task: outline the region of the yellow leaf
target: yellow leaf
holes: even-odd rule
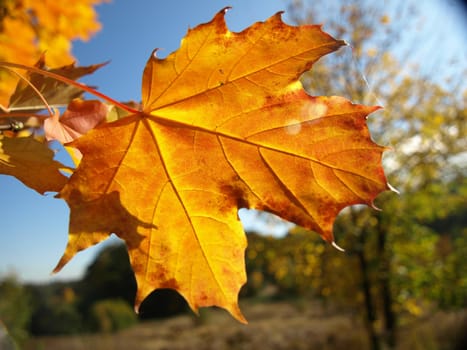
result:
[[[69,244],[55,271],[60,269],[77,252],[104,239],[113,232],[126,241],[138,285],[136,306],[155,288],[173,288],[182,294],[195,311],[200,307],[216,305],[224,308],[240,321],[246,322],[238,307],[238,293],[245,280],[244,255],[246,240],[236,211],[242,207],[266,210],[317,232],[329,242],[333,242],[332,227],[335,217],[343,207],[357,203],[371,204],[378,193],[388,188],[381,164],[383,148],[372,142],[365,121],[368,114],[378,108],[352,104],[341,97],[312,97],[305,93],[298,79],[318,59],[345,44],[322,32],[319,26],[292,27],[283,23],[279,14],[262,23],[256,23],[239,34],[227,30],[222,10],[209,22],[189,31],[178,50],[162,60],[152,55],[144,70],[142,91],[143,111],[96,128],[71,144],[84,154],[80,165],[60,194],[69,204],[71,211]]]

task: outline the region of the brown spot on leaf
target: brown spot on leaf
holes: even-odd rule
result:
[[[248,195],[245,189],[243,184],[236,179],[233,179],[231,183],[226,183],[220,184],[220,190],[228,199],[228,203],[231,203],[239,209],[242,208],[249,208],[250,206],[248,200]]]
[[[161,288],[167,288],[177,290],[179,289],[179,285],[177,281],[173,278],[171,278],[164,282],[163,281]]]

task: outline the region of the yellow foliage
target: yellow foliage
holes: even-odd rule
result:
[[[415,316],[419,316],[421,315],[423,310],[422,309],[417,303],[418,302],[414,299],[411,298],[406,301],[405,307],[409,312],[411,314]]]
[[[0,19],[0,61],[6,61],[28,65],[33,65],[43,52],[47,52],[47,61],[50,66],[59,66],[67,64],[74,60],[71,50],[73,40],[87,40],[101,28],[94,6],[107,0],[88,0],[66,1],[44,0],[6,0],[0,6],[0,13],[4,14]],[[2,70],[0,74],[0,104],[6,106],[9,98],[16,84],[17,77]]]
[[[391,21],[390,16],[389,16],[385,14],[386,15],[381,16],[380,21],[381,24],[386,25],[390,23]]]
[[[372,47],[368,49],[366,53],[367,57],[368,56],[372,58],[377,56],[376,55],[378,54],[378,49],[374,47]]]
[[[76,294],[74,290],[70,287],[66,287],[63,291],[63,301],[64,299],[65,303],[70,304],[74,303],[76,299]]]

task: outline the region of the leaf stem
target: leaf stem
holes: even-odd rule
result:
[[[91,94],[101,98],[106,101],[130,113],[139,113],[140,111],[132,108],[120,102],[119,102],[104,94],[99,92],[92,88],[86,85],[52,72],[41,69],[37,67],[29,66],[10,62],[0,61],[0,66],[14,68],[22,69],[46,76],[51,78],[76,87],[85,91]]]
[[[34,117],[42,120],[48,118],[48,116],[44,114],[31,113],[23,112],[13,112],[15,113],[1,114],[0,115],[0,119],[23,118],[32,117]]]
[[[6,130],[19,131],[23,129],[25,124],[19,121],[12,121],[10,124],[0,125],[0,131]]]

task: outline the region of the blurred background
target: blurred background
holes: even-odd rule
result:
[[[234,6],[226,17],[231,30],[238,31],[283,9],[288,24],[321,23],[326,32],[349,43],[349,47],[322,58],[301,80],[311,95],[341,95],[355,102],[385,107],[370,116],[368,123],[375,141],[393,148],[384,155],[384,165],[390,183],[401,192],[380,194],[375,203],[382,211],[360,206],[348,207],[338,217],[334,229],[337,243],[346,249],[344,254],[321,241],[318,235],[265,213],[241,210],[249,244],[246,253],[248,283],[242,288],[240,305],[250,325],[241,325],[220,309],[202,309],[199,316],[193,315],[181,297],[169,290],[157,290],[144,301],[137,316],[132,308],[136,287],[125,246],[115,238],[75,259],[61,277],[48,276],[66,244],[68,210],[51,196],[45,199],[6,176],[0,176],[0,349],[117,349],[121,348],[184,349],[467,349],[467,139],[465,134],[467,90],[467,15],[464,3],[449,0],[409,1],[334,0],[328,1],[209,1],[137,2],[82,0],[72,2],[0,0],[0,60],[32,64],[45,49],[51,66],[62,65],[77,59],[82,65],[112,60],[110,65],[84,81],[118,100],[139,100],[141,71],[148,56],[155,46],[163,47],[165,55],[176,49],[187,28],[209,20],[222,6]],[[0,104],[12,93],[8,75],[0,70]]]

